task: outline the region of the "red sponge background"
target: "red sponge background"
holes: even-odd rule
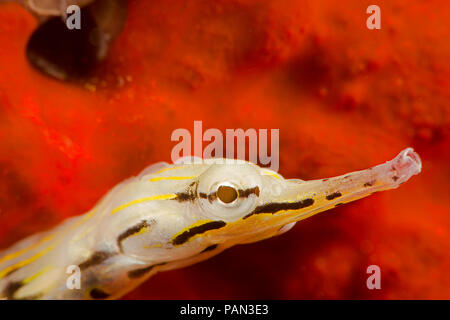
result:
[[[26,236],[53,226],[66,218],[88,211],[101,196],[116,184],[154,162],[170,160],[170,153],[175,143],[170,140],[172,130],[179,128],[193,129],[193,120],[202,120],[204,128],[280,129],[280,173],[287,178],[315,179],[342,174],[384,162],[408,146],[413,146],[423,159],[423,172],[398,189],[381,193],[307,219],[282,236],[253,244],[235,247],[208,261],[183,269],[158,274],[123,298],[128,299],[305,299],[411,299],[450,298],[450,199],[449,195],[450,175],[450,4],[446,0],[426,1],[376,0],[381,9],[381,30],[368,30],[366,9],[373,1],[357,0],[331,1],[267,0],[201,1],[203,0],[129,1],[129,14],[125,29],[113,45],[106,60],[91,78],[80,84],[58,82],[41,74],[26,62],[25,46],[37,23],[29,13],[16,4],[0,4],[0,181],[0,248],[5,248]],[[381,290],[368,290],[366,269],[371,263],[381,267]]]

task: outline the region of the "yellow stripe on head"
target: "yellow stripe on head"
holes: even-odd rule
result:
[[[180,169],[186,167],[184,166],[176,166],[174,167],[170,167],[161,169],[155,173],[158,174],[166,171]]]
[[[112,215],[130,206],[141,203],[149,201],[160,200],[169,200],[174,198],[178,196],[175,194],[162,194],[164,195],[160,195],[143,198],[134,200],[120,206],[116,208],[111,211],[111,215]]]
[[[183,180],[196,178],[198,176],[174,176],[170,177],[158,177],[149,179],[148,181],[157,182],[155,181],[168,180]]]
[[[266,175],[271,176],[277,179],[281,179],[282,177],[278,174],[271,171],[265,170],[263,171],[263,175]]]

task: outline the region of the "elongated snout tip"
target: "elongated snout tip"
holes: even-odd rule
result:
[[[420,158],[418,154],[412,148],[408,148],[402,151],[401,151],[399,155],[393,160],[393,168],[397,171],[398,175],[406,179],[412,176],[420,173],[422,168],[422,163]]]

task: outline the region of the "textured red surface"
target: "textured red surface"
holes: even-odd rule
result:
[[[52,226],[67,217],[85,212],[112,186],[153,162],[170,161],[171,133],[176,128],[192,129],[194,120],[203,120],[204,128],[280,128],[280,173],[287,177],[309,179],[337,175],[371,166],[390,159],[406,146],[413,146],[423,159],[423,172],[396,190],[378,194],[305,220],[283,236],[254,244],[235,247],[210,260],[188,268],[159,274],[128,295],[124,299],[271,298],[355,298],[360,299],[383,298],[450,298],[450,196],[450,64],[450,6],[447,1],[375,1],[382,9],[382,29],[372,31],[365,28],[366,9],[373,1],[286,1],[239,0],[235,1],[129,1],[129,17],[124,31],[114,45],[106,62],[85,86],[54,81],[33,70],[24,58],[24,47],[37,22],[18,5],[0,5],[0,188],[0,247],[6,247],[25,236]],[[371,264],[380,265],[382,273],[382,290],[366,289],[366,267]]]

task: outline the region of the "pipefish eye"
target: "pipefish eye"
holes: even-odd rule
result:
[[[213,164],[204,172],[200,175],[198,185],[196,190],[199,208],[200,208],[199,215],[206,219],[229,221],[235,221],[249,214],[256,206],[259,200],[260,191],[262,190],[262,182],[260,173],[254,166],[248,163],[243,162],[241,163],[225,165],[221,164]]]
[[[217,190],[217,198],[224,203],[227,204],[234,202],[238,197],[238,191],[233,187],[226,185],[221,185]]]

